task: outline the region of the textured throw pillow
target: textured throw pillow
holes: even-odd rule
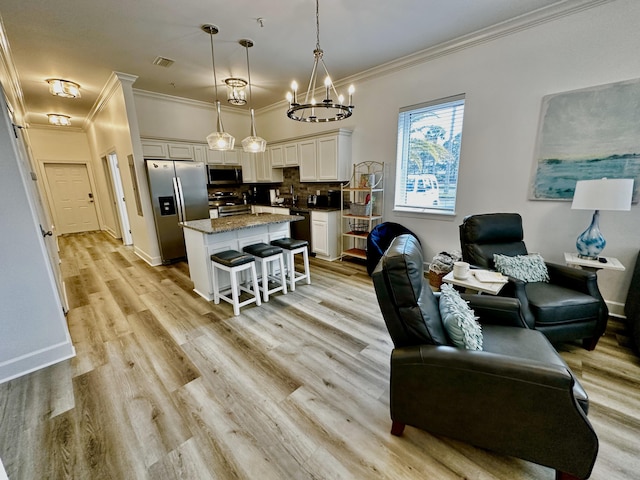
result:
[[[452,342],[456,347],[471,350],[482,350],[483,337],[480,324],[476,322],[476,318],[473,311],[454,288],[451,285],[444,283],[441,288],[441,293],[439,305],[442,321],[449,336]]]
[[[494,254],[494,262],[496,270],[505,275],[519,279],[525,282],[548,282],[549,278],[548,271],[544,261],[543,257],[535,253],[525,255],[511,256]]]

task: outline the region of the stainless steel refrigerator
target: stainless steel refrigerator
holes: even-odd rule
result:
[[[201,162],[158,160],[148,159],[146,163],[155,223],[158,241],[163,265],[185,257],[186,253],[183,231],[178,222],[209,218],[206,165]]]

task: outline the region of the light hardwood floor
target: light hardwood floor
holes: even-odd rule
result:
[[[243,308],[240,317],[233,317],[230,304],[214,305],[193,294],[186,263],[153,268],[106,234],[94,233],[64,236],[60,239],[62,263],[71,306],[67,319],[77,354],[75,358],[0,385],[0,456],[11,480],[81,479],[554,479],[554,471],[522,460],[506,457],[408,427],[401,438],[391,436],[388,402],[389,357],[392,346],[379,310],[373,288],[363,266],[351,263],[312,260],[312,285],[299,285],[294,293],[274,295],[268,304]],[[612,318],[607,334],[592,353],[570,343],[558,347],[591,396],[590,418],[600,439],[600,452],[591,478],[601,480],[640,479],[640,360],[630,351],[622,322]]]

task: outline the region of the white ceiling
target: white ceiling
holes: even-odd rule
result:
[[[260,108],[282,100],[293,78],[304,87],[309,80],[316,40],[314,0],[23,0],[2,0],[0,11],[24,95],[29,124],[46,123],[46,112],[71,115],[74,126],[81,126],[113,70],[138,76],[133,88],[209,102],[214,99],[209,35],[199,29],[204,22],[218,25],[220,32],[214,37],[218,83],[231,76],[247,77],[245,50],[237,41],[243,38],[253,39],[255,46],[249,50],[254,108]],[[591,2],[582,0],[320,0],[320,42],[329,73],[337,81],[399,58],[534,12],[537,16]],[[82,88],[82,99],[65,99],[48,95],[46,78],[62,78],[78,82]],[[151,64],[158,55],[176,61],[171,67],[165,68]],[[226,89],[219,88],[221,100],[225,102]]]

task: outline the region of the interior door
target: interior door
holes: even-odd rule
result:
[[[54,214],[56,218],[56,227],[59,234],[71,233],[98,230],[99,226],[92,189],[90,184],[86,164],[64,164],[48,163],[44,166],[50,193],[52,197]]]

